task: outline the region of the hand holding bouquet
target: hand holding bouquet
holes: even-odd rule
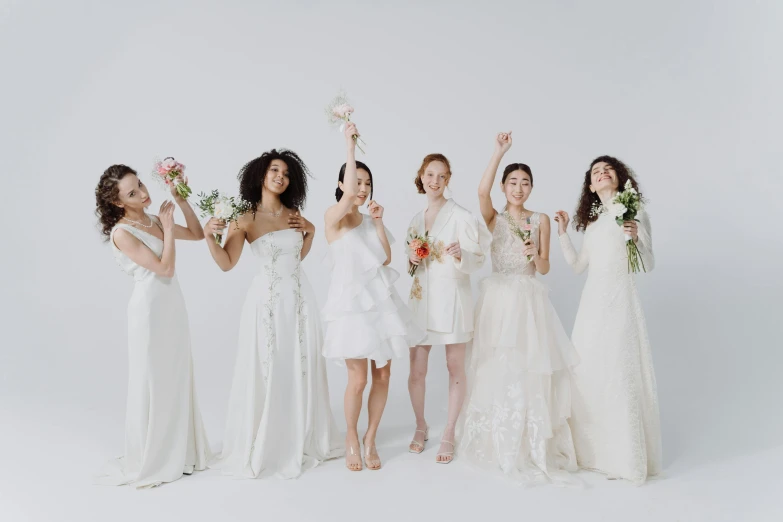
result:
[[[242,214],[248,211],[250,207],[249,203],[237,198],[221,195],[218,190],[214,190],[209,194],[199,193],[200,200],[197,205],[202,212],[202,218],[208,216],[212,217],[227,223],[236,222]],[[222,242],[222,234],[215,234],[215,240],[218,245]]]
[[[354,112],[354,108],[349,104],[345,94],[342,92],[337,95],[327,107],[325,111],[330,125],[339,127],[340,132],[344,131],[346,125],[351,122],[350,115]],[[367,145],[358,134],[353,134],[353,139],[360,151],[364,153],[360,143]]]
[[[624,227],[626,222],[631,222],[638,221],[636,217],[642,206],[641,199],[638,193],[633,186],[629,179],[625,184],[623,191],[618,193],[613,199],[607,211],[615,220],[619,226]],[[628,260],[628,270],[635,273],[641,270],[646,271],[643,260],[633,237],[627,233],[625,235]]]
[[[184,174],[185,166],[177,161],[172,157],[168,157],[163,160],[156,162],[153,171],[153,176],[159,181],[169,188],[173,186],[176,192],[182,199],[186,199],[191,195],[192,191],[184,178]]]
[[[418,267],[418,262],[429,257],[431,250],[431,245],[427,231],[423,236],[412,232],[408,236],[407,244],[410,252],[410,267],[408,272],[410,276],[414,275]],[[415,258],[416,263],[413,262]]]

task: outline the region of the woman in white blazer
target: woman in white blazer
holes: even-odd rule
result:
[[[424,416],[425,386],[429,353],[432,345],[445,345],[449,380],[449,394],[448,417],[436,462],[446,464],[453,459],[454,431],[466,392],[465,359],[466,343],[473,339],[473,298],[471,289],[470,274],[482,266],[491,241],[491,235],[484,225],[468,211],[443,195],[451,177],[450,162],[442,154],[430,154],[424,158],[415,181],[419,193],[427,195],[427,208],[414,216],[408,229],[407,252],[413,279],[408,303],[419,326],[427,331],[427,338],[411,348],[410,361],[409,392],[416,419],[416,432],[408,450],[414,453],[421,453],[428,438],[428,427]]]

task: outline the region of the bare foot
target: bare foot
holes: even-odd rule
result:
[[[346,467],[352,471],[359,471],[363,469],[361,455],[359,451],[360,445],[359,447],[358,436],[352,441],[346,438],[346,452],[345,450]]]
[[[426,424],[422,425],[424,426],[417,425],[416,432],[415,430],[414,436],[409,446],[409,452],[418,454],[423,452],[425,448],[425,443],[428,439],[428,428]]]
[[[369,443],[369,445],[366,435],[364,440],[365,454],[365,463],[368,469],[373,470],[379,470],[381,467],[381,461],[376,448],[374,440]]]

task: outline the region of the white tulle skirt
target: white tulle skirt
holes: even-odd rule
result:
[[[368,249],[355,249],[352,256],[334,267],[328,298],[322,312],[325,328],[323,354],[326,358],[338,360],[367,358],[375,361],[377,367],[383,367],[394,357],[408,357],[409,346],[423,339],[425,334],[415,323],[412,313],[399,296],[393,284],[399,278],[399,273],[385,265]]]
[[[567,420],[570,416],[571,398],[570,370],[579,359],[548,297],[548,289],[532,276],[494,274],[483,281],[475,316],[475,333],[469,361],[468,376],[469,389],[458,427],[458,456],[480,467],[500,471],[512,478],[528,484],[547,483],[570,485],[580,483],[569,473],[578,470],[573,441]]]

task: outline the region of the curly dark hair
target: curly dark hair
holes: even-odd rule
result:
[[[356,160],[356,168],[364,170],[368,173],[370,180],[370,192],[369,199],[372,200],[372,198],[374,187],[374,183],[372,173],[368,166],[362,162]],[[344,163],[341,167],[338,177],[338,182],[344,182],[344,177],[347,164]],[[341,200],[344,193],[339,187],[336,188],[335,195],[336,199],[338,202]]]
[[[283,161],[288,166],[289,184],[285,191],[280,195],[280,200],[287,208],[300,210],[304,208],[307,192],[307,179],[310,173],[306,165],[296,153],[287,149],[272,149],[247,163],[239,172],[238,177],[240,184],[239,190],[241,198],[250,203],[252,212],[256,212],[262,197],[262,189],[270,164],[276,159]]]
[[[505,183],[509,175],[513,172],[520,170],[528,174],[530,181],[531,188],[533,185],[533,176],[532,171],[528,165],[521,163],[511,163],[505,167],[502,178],[501,182]]]
[[[95,190],[96,204],[96,208],[95,213],[98,218],[104,241],[108,241],[112,230],[117,223],[123,218],[125,212],[123,208],[117,206],[116,203],[119,198],[119,193],[118,184],[124,177],[131,174],[136,175],[136,171],[126,165],[116,164],[107,168],[101,176]]]
[[[423,160],[414,182],[417,188],[419,194],[426,194],[421,178],[429,164],[434,161],[439,161],[445,164],[447,169],[447,181],[451,176],[452,174],[449,160],[442,154],[436,153],[426,155]]]
[[[591,216],[592,207],[594,203],[600,203],[600,199],[598,195],[590,191],[591,179],[591,170],[597,163],[604,162],[610,165],[616,172],[618,183],[618,187],[621,191],[627,180],[630,180],[633,186],[639,194],[640,199],[643,199],[641,191],[635,178],[633,170],[620,160],[612,156],[604,155],[595,159],[591,162],[590,167],[585,173],[582,191],[578,205],[574,215],[574,228],[578,231],[585,231],[588,225],[597,219],[597,216]]]

